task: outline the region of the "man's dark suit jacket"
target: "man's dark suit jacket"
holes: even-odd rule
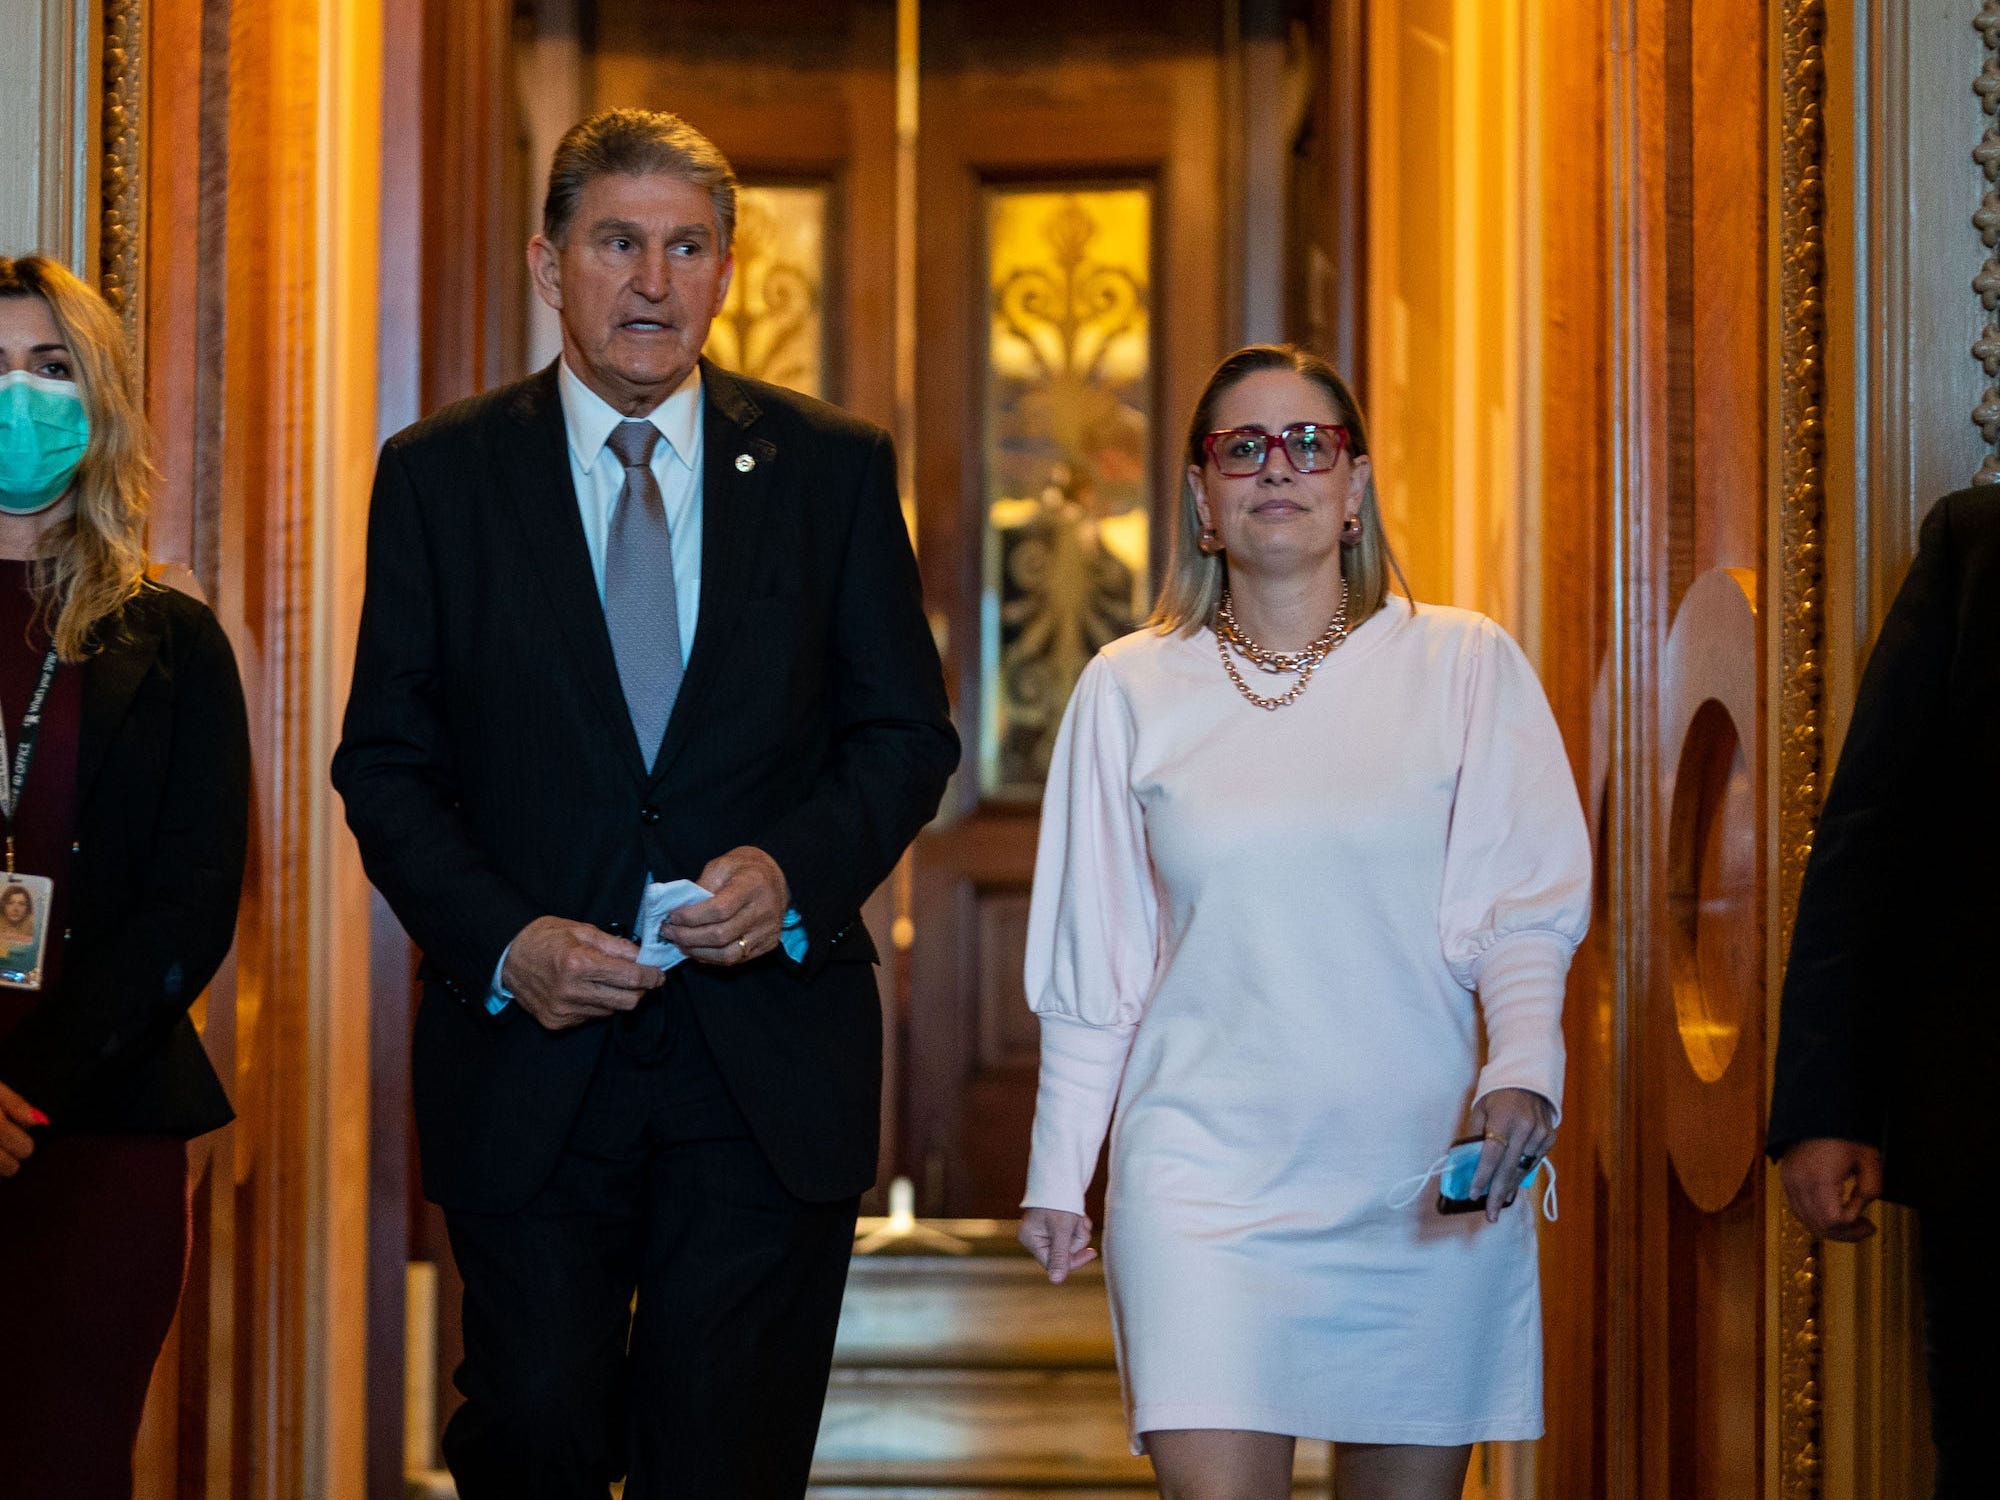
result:
[[[704,524],[699,621],[685,677],[651,773],[632,729],[574,495],[555,368],[448,409],[390,439],[380,458],[369,525],[366,589],[351,698],[333,772],[368,872],[423,952],[413,1085],[426,1193],[450,1210],[502,1214],[522,1207],[552,1171],[614,1020],[551,1033],[515,1004],[493,1017],[484,1006],[497,961],[520,929],[543,914],[581,921],[629,938],[645,879],[695,878],[713,856],[750,844],[776,859],[811,942],[802,965],[775,953],[736,968],[682,963],[647,1004],[691,1004],[737,1103],[781,1181],[802,1199],[827,1202],[863,1192],[873,1181],[879,1116],[880,1016],[862,904],[935,810],[959,754],[883,432],[832,407],[704,364]]]
[[[0,1079],[49,1115],[59,1130],[195,1136],[228,1123],[234,1115],[187,1012],[226,956],[234,937],[247,840],[250,773],[246,710],[230,642],[205,604],[149,582],[102,631],[105,643],[82,667],[74,847],[67,876],[68,934],[62,977],[45,999],[0,1045]]]
[[[1922,528],[1919,551],[1869,660],[1805,875],[1784,986],[1768,1144],[1773,1158],[1801,1139],[1832,1136],[1882,1148],[1887,1197],[1921,1206],[1951,1204],[1986,1171],[1994,1078],[2000,1075],[2000,1003],[1992,943],[2000,922],[2000,508],[2000,490],[1983,487],[1948,495],[1933,508]]]

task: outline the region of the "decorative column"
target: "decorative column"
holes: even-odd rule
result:
[[[1985,176],[1987,186],[1973,220],[1988,253],[1972,285],[1980,297],[1988,322],[1971,351],[1989,383],[2000,379],[2000,0],[1986,0],[1973,24],[1985,42],[1985,61],[1973,88],[1989,121],[1973,154]],[[1976,484],[2000,481],[2000,384],[1989,384],[1971,415],[1988,449],[1972,479]]]

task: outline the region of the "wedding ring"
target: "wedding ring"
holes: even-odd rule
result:
[[[739,938],[736,943],[742,955],[747,957],[747,940],[743,938]]]
[[[1483,1139],[1486,1141],[1503,1141],[1505,1137],[1490,1131],[1484,1133]]]

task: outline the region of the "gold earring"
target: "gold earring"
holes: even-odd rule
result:
[[[1214,526],[1205,526],[1200,533],[1198,547],[1203,555],[1212,556],[1220,552],[1222,548],[1219,533]]]

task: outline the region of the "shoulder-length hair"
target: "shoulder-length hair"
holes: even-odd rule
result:
[[[0,259],[0,298],[39,296],[47,305],[71,356],[74,376],[90,424],[88,444],[74,484],[75,515],[51,528],[30,574],[37,605],[63,661],[79,662],[105,644],[102,630],[144,586],[147,567],[144,533],[154,480],[150,432],[143,414],[136,371],[118,318],[99,294],[57,262],[40,255]]]
[[[1227,356],[1209,377],[1196,404],[1188,430],[1183,457],[1185,466],[1199,470],[1206,462],[1204,439],[1214,426],[1214,409],[1224,395],[1243,378],[1262,370],[1289,370],[1316,384],[1327,394],[1348,434],[1347,451],[1352,458],[1368,455],[1369,445],[1363,415],[1347,384],[1326,360],[1293,344],[1246,346]],[[1166,576],[1147,626],[1162,634],[1191,635],[1201,628],[1213,626],[1227,575],[1226,557],[1201,551],[1202,526],[1192,483],[1184,475]],[[1361,538],[1342,548],[1341,565],[1348,592],[1348,619],[1356,624],[1371,617],[1385,603],[1391,572],[1407,597],[1410,589],[1389,545],[1380,516],[1373,474],[1367,482],[1360,511]]]

